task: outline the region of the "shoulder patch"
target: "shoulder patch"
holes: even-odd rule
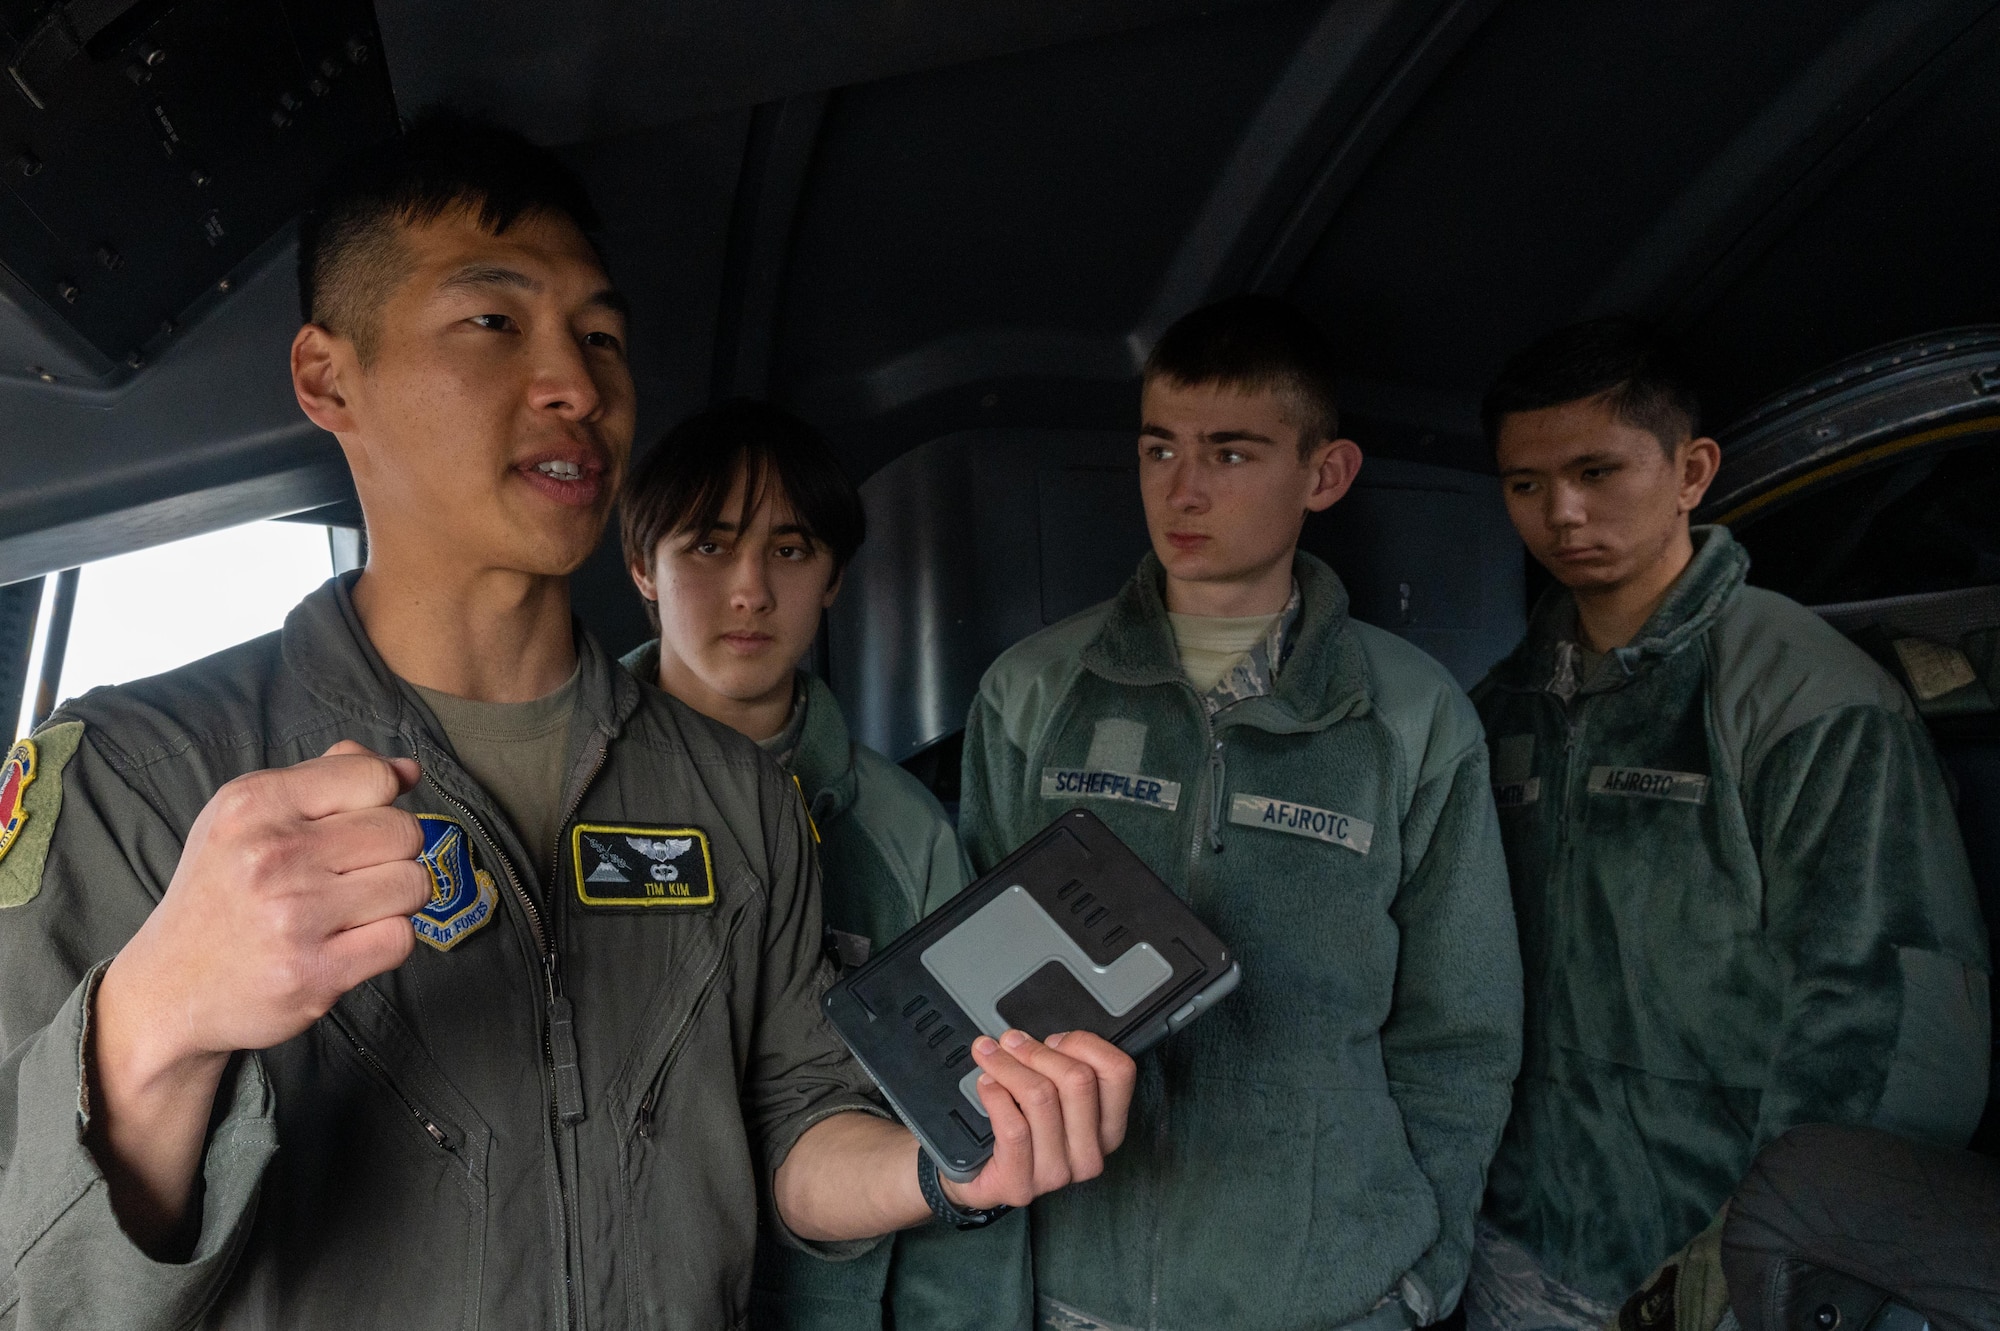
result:
[[[578,823],[571,831],[573,876],[579,902],[586,907],[697,909],[714,905],[717,895],[707,834],[694,827],[656,828]]]
[[[418,938],[439,951],[447,951],[492,920],[498,900],[496,882],[489,872],[475,868],[465,827],[455,819],[442,815],[417,814],[424,837],[424,848],[418,857],[431,879],[431,901],[412,919]]]
[[[72,721],[50,726],[15,745],[0,766],[0,909],[25,905],[39,894],[48,852],[62,800],[61,772],[77,749],[84,730],[83,723]]]

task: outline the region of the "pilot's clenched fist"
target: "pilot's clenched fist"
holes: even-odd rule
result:
[[[416,817],[391,805],[418,777],[414,759],[385,759],[345,740],[316,760],[239,777],[220,788],[193,824],[179,866],[161,902],[113,966],[143,971],[149,995],[172,1030],[160,1035],[185,1052],[223,1053],[274,1046],[302,1032],[350,988],[407,960],[415,940],[410,918],[429,898],[429,876],[417,859],[424,840]]]
[[[316,760],[242,776],[219,788],[192,825],[174,876],[158,906],[106,971],[95,1002],[95,1074],[110,1121],[93,1127],[115,1139],[134,1117],[115,1110],[153,1100],[197,1106],[204,1118],[210,1092],[230,1054],[275,1046],[303,1032],[351,988],[406,961],[415,942],[411,918],[430,898],[430,875],[417,858],[424,845],[418,820],[391,803],[419,777],[415,760],[386,758],[344,741]],[[175,1189],[158,1185],[184,1171],[165,1167],[149,1181],[148,1150],[130,1151],[118,1140],[115,1156],[136,1166],[128,1186],[153,1196],[163,1214],[179,1214]]]

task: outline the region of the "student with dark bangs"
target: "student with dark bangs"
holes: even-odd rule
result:
[[[799,666],[866,531],[862,500],[824,442],[808,425],[773,406],[739,399],[695,416],[673,429],[635,471],[622,501],[622,542],[627,565],[660,636],[624,658],[633,674],[757,742],[795,778],[817,831],[829,949],[838,964],[857,964],[962,890],[969,868],[943,808],[921,783],[880,754],[852,740],[833,691]],[[906,1232],[857,1260],[834,1263],[811,1257],[762,1228],[755,1267],[753,1319],[762,1328],[1022,1329],[1028,1325],[1030,1298],[1025,1215],[966,1216],[976,1232],[955,1233],[941,1223]]]

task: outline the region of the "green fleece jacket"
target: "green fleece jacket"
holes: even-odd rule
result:
[[[837,700],[824,681],[807,675],[803,732],[789,761],[818,835],[823,917],[828,928],[865,939],[878,950],[961,891],[971,875],[945,811],[920,782],[878,752],[852,741]],[[856,1260],[832,1263],[803,1253],[764,1226],[753,1279],[752,1328],[780,1331],[1025,1331],[1032,1317],[1026,1215],[1018,1212],[980,1230],[961,1233],[937,1224],[907,1231]],[[649,685],[658,679],[658,644],[652,641],[624,657],[627,667]]]
[[[1303,601],[1272,691],[1207,714],[1182,670],[1162,600],[1162,568],[1150,554],[1119,596],[1014,646],[986,673],[966,736],[961,831],[976,868],[986,869],[1067,808],[1087,804],[1184,898],[1240,959],[1244,979],[1234,996],[1145,1056],[1126,1141],[1100,1178],[1038,1202],[1033,1221],[1037,1293],[1116,1325],[1208,1331],[1333,1328],[1399,1296],[1426,1322],[1452,1308],[1467,1273],[1474,1215],[1519,1060],[1520,965],[1477,715],[1442,667],[1397,637],[1350,620],[1344,587],[1327,566],[1301,553],[1293,571]]]
[[[1633,643],[1605,656],[1590,679],[1574,679],[1575,602],[1559,588],[1541,602],[1523,644],[1474,691],[1494,754],[1495,782],[1524,947],[1527,1002],[1525,1063],[1486,1204],[1495,1225],[1533,1250],[1561,1280],[1598,1299],[1621,1300],[1665,1257],[1708,1225],[1761,1148],[1793,1125],[1819,1121],[1871,1124],[1956,1145],[1976,1126],[1987,1085],[1987,946],[1944,778],[1908,698],[1879,667],[1809,611],[1780,595],[1743,585],[1749,559],[1723,528],[1697,528],[1693,562]]]

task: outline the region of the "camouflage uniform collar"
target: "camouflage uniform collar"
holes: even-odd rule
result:
[[[809,695],[802,672],[794,671],[792,703],[785,723],[777,733],[756,743],[790,773],[795,770],[794,761],[798,753],[807,724]]]
[[[1228,721],[1284,734],[1323,727],[1368,705],[1367,667],[1348,614],[1349,598],[1335,571],[1312,555],[1300,550],[1294,558],[1293,580],[1299,596],[1296,614],[1282,620],[1276,671],[1269,672],[1266,691],[1230,705]],[[1176,686],[1191,692],[1163,601],[1164,569],[1149,551],[1132,578],[1102,613],[1103,624],[1081,652],[1081,666],[1111,683],[1128,686]]]
[[[1291,643],[1292,631],[1299,617],[1302,596],[1295,576],[1286,605],[1264,637],[1240,660],[1231,666],[1201,700],[1204,708],[1211,717],[1233,704],[1274,692],[1276,677],[1284,665]]]
[[[1653,661],[1677,654],[1709,629],[1746,582],[1750,556],[1722,526],[1696,526],[1691,531],[1695,554],[1667,595],[1631,643],[1607,653],[1592,678],[1581,678],[1582,656],[1577,640],[1577,613],[1573,596],[1564,587],[1552,587],[1537,603],[1523,644],[1494,671],[1494,683],[1513,691],[1550,692],[1563,699],[1620,687]]]

